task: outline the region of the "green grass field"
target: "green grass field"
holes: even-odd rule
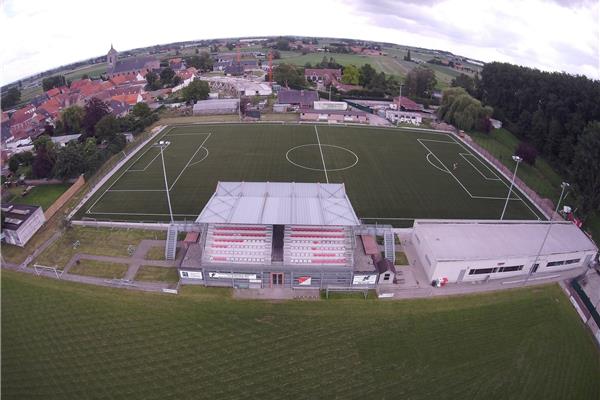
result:
[[[21,197],[24,187],[18,187],[7,189],[14,195],[8,202],[15,204],[23,204],[40,206],[45,210],[49,208],[71,185],[69,184],[54,184],[52,185],[42,185],[34,187],[26,196]]]
[[[125,275],[129,266],[121,263],[115,263],[82,259],[79,264],[74,265],[70,268],[69,273],[80,275],[104,278],[122,279]]]
[[[347,399],[597,399],[600,395],[600,358],[590,335],[557,285],[475,296],[392,302],[356,298],[310,302],[271,302],[231,300],[227,290],[185,287],[179,296],[135,292],[56,281],[8,271],[2,271],[2,350],[1,399],[41,398],[46,399],[314,399],[336,398]]]
[[[179,277],[178,272],[176,268],[165,267],[149,266],[141,266],[138,271],[134,279],[136,281],[164,282],[172,283],[176,283],[179,281]]]
[[[174,214],[177,220],[194,220],[215,190],[218,181],[248,181],[343,182],[358,216],[368,223],[393,223],[399,226],[410,224],[414,218],[467,218],[494,219],[500,216],[510,185],[485,163],[448,135],[433,132],[355,127],[299,125],[231,124],[213,125],[172,126],[158,139],[171,142],[164,152],[167,177]],[[164,221],[168,219],[168,207],[159,148],[149,145],[112,177],[80,210],[77,217],[110,220]],[[507,212],[508,219],[529,219],[541,217],[540,213],[522,199],[518,193],[512,193]]]

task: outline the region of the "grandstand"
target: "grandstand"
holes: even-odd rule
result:
[[[219,284],[219,279],[238,281],[275,285],[320,286],[324,284],[350,284],[353,275],[355,245],[354,230],[360,223],[346,194],[344,184],[249,182],[219,182],[215,192],[195,221],[206,228],[197,248],[182,266],[180,275],[187,281],[193,275],[207,284]]]

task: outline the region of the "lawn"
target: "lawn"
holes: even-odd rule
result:
[[[364,399],[402,398],[413,399],[597,399],[600,395],[600,358],[590,335],[557,285],[474,296],[395,302],[359,298],[309,302],[271,302],[231,300],[228,290],[185,287],[178,296],[137,292],[63,282],[6,271],[2,275],[2,351],[1,394],[3,399],[41,398],[48,399],[162,399],[166,398],[189,399],[283,399],[351,398]]]
[[[154,246],[149,249],[145,256],[145,259],[150,260],[165,260],[165,250],[164,246]],[[179,254],[181,249],[178,247],[176,250],[176,258]],[[183,235],[185,235],[185,232],[183,232]]]
[[[432,132],[390,128],[263,124],[231,124],[221,125],[172,126],[161,138],[170,143],[164,151],[165,166],[173,211],[176,220],[194,220],[213,193],[218,181],[322,182],[343,183],[358,216],[368,223],[392,223],[398,226],[411,225],[414,218],[496,218],[500,215],[508,190],[509,183],[484,162],[450,136]],[[159,149],[149,144],[110,179],[80,210],[77,217],[110,220],[135,220],[152,221],[168,219],[168,207]],[[508,219],[532,219],[542,215],[514,193],[508,207]]]
[[[42,265],[55,266],[61,270],[76,253],[82,253],[94,255],[129,257],[130,245],[134,248],[144,239],[166,239],[166,233],[161,231],[136,230],[97,228],[90,228],[75,226],[69,229],[54,243],[38,256],[35,262]],[[79,241],[78,245],[75,244]]]
[[[408,265],[409,263],[407,257],[405,253],[401,251],[396,251],[395,254],[395,265]]]
[[[35,187],[25,196],[21,198],[21,194],[26,187],[21,186],[8,189],[14,196],[8,202],[15,204],[23,204],[41,206],[45,210],[49,208],[72,184],[53,184],[51,185],[40,185]]]
[[[97,64],[93,64],[86,66],[64,73],[66,80],[73,81],[79,79],[84,75],[88,75],[90,77],[98,77],[105,73],[107,69],[107,63],[99,63]]]
[[[70,274],[89,276],[103,278],[107,278],[120,279],[124,277],[128,268],[128,264],[106,262],[82,259],[79,264],[73,265],[69,270]]]
[[[551,199],[555,205],[558,200],[560,195],[561,189],[560,185],[563,179],[544,158],[538,156],[534,165],[532,166],[525,163],[520,164],[516,175],[521,179],[532,189],[541,196],[547,198]],[[511,158],[519,143],[519,139],[509,131],[505,129],[497,129],[488,134],[478,133],[469,133],[473,140],[492,154],[504,164],[512,170],[514,167],[514,163]],[[584,224],[584,229],[590,231],[596,242],[600,241],[600,212],[590,214]]]
[[[134,279],[136,281],[166,282],[171,283],[175,283],[179,281],[179,276],[176,268],[167,267],[149,266],[141,266],[138,271]]]

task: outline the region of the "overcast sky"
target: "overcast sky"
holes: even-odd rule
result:
[[[1,69],[0,82],[4,84],[53,67],[105,54],[113,42],[117,51],[177,41],[243,36],[296,35],[355,38],[446,50],[460,55],[485,61],[506,61],[547,70],[564,71],[600,79],[599,25],[600,15],[599,1],[568,0],[307,0],[300,2],[274,1],[200,1],[104,0],[99,2],[83,0],[0,0]]]

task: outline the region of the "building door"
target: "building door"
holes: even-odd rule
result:
[[[284,284],[284,274],[282,273],[271,273],[271,287],[276,287],[283,286]]]
[[[537,272],[538,266],[539,268],[539,263],[534,263],[536,264],[533,264],[531,271],[532,274]]]
[[[464,269],[460,270],[460,271],[459,275],[457,279],[457,283],[458,283],[462,282],[466,271],[467,270]]]

